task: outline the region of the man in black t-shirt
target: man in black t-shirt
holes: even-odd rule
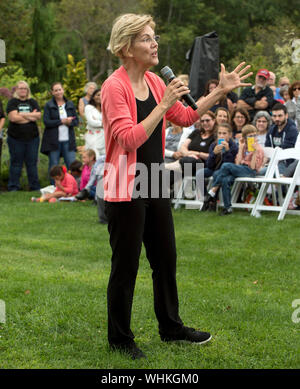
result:
[[[6,110],[8,115],[9,122],[7,135],[7,140],[10,156],[10,163],[8,189],[10,191],[15,191],[20,189],[20,184],[19,182],[24,162],[26,167],[30,190],[40,190],[37,167],[39,144],[39,133],[36,121],[40,119],[41,115],[40,109],[36,100],[30,98],[30,90],[28,84],[24,81],[20,81],[17,85],[15,96],[8,102]]]
[[[273,92],[271,88],[267,85],[267,81],[269,78],[269,71],[266,69],[260,69],[256,75],[255,81],[255,85],[251,87],[246,87],[243,91],[237,103],[237,107],[246,109],[248,112],[252,121],[257,111],[266,110],[269,114],[273,104]]]

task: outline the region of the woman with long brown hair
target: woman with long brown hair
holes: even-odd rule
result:
[[[242,129],[247,123],[248,125],[250,121],[250,117],[247,111],[243,108],[236,108],[233,112],[231,118],[231,124],[233,131],[233,137],[238,140],[242,135]]]
[[[205,164],[206,161],[209,155],[209,148],[211,144],[215,139],[216,131],[216,119],[214,113],[210,111],[206,111],[195,124],[198,128],[193,131],[184,142],[179,150],[183,156],[176,161],[165,165],[166,169],[175,171],[180,172],[184,172],[184,164],[190,164],[191,170],[190,170],[192,175],[196,174],[197,167],[197,163]]]

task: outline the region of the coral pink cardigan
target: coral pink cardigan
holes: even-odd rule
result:
[[[106,158],[104,170],[104,200],[114,202],[131,201],[135,177],[136,151],[148,138],[145,130],[142,124],[137,122],[137,112],[136,101],[129,77],[125,68],[121,65],[103,84],[101,90],[101,104],[103,123],[105,134]],[[166,119],[180,126],[187,127],[194,123],[199,117],[198,113],[189,107],[185,107],[181,102],[177,101],[168,111],[163,119],[162,134],[162,151],[164,156],[165,142],[165,131]],[[161,102],[166,86],[162,79],[153,73],[148,71],[145,74],[145,79],[157,103]]]

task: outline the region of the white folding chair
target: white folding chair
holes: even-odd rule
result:
[[[176,198],[172,200],[174,207],[175,210],[179,208],[181,205],[185,205],[187,209],[188,208],[194,208],[198,209],[202,206],[203,202],[200,198],[199,194],[196,188],[196,177],[194,176],[187,176],[185,177],[184,177],[181,183],[177,195],[176,193]],[[188,186],[190,186],[189,190],[187,191]]]
[[[279,148],[265,147],[264,150],[264,156],[270,159],[268,165],[267,170],[264,176],[258,175],[254,177],[239,177],[235,179],[231,192],[231,196],[232,208],[253,209],[255,203],[250,203],[238,202],[241,192],[245,184],[250,183],[255,184],[257,183],[262,185],[264,178],[269,177],[270,172],[271,172],[275,162],[276,153],[278,152]],[[276,194],[274,189],[272,186],[272,194],[273,202],[276,201]]]
[[[293,195],[296,186],[300,184],[300,147],[297,148],[279,149],[276,153],[274,162],[267,177],[263,177],[261,186],[255,203],[252,209],[251,216],[260,216],[259,211],[275,211],[279,212],[278,220],[283,220],[286,213],[300,215],[300,211],[294,210],[288,210],[288,206]],[[298,161],[293,177],[284,177],[280,175],[278,165],[281,160],[294,159]],[[279,205],[264,205],[263,202],[269,185],[276,185],[279,195]],[[282,195],[282,187],[285,186],[285,196]]]

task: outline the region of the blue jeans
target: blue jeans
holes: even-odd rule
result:
[[[61,155],[63,158],[65,163],[68,170],[69,170],[70,165],[76,158],[76,152],[74,151],[69,151],[69,141],[62,141],[64,142],[59,142],[59,147],[57,150],[51,151],[49,153],[49,173],[53,166],[59,165]]]
[[[256,176],[256,171],[252,169],[245,165],[237,165],[233,163],[224,163],[221,167],[213,176],[213,186],[221,186],[224,204],[224,207],[227,208],[231,207],[231,186],[233,183],[235,178],[240,177],[252,177]]]
[[[20,189],[20,179],[22,171],[23,163],[25,163],[30,190],[39,190],[40,188],[37,165],[38,161],[39,142],[40,140],[38,136],[31,140],[25,141],[16,139],[12,137],[8,136],[7,140],[10,156],[9,178],[8,185],[8,191],[16,191]]]
[[[96,185],[93,185],[89,190],[89,198],[91,199],[95,199],[96,193]]]

